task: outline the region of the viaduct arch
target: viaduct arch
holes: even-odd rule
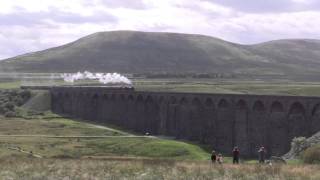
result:
[[[123,89],[96,87],[54,87],[50,89],[52,97],[52,110],[57,113],[62,114],[67,114],[75,117],[93,121],[113,124],[142,133],[148,133],[156,135],[164,135],[173,136],[177,138],[190,140],[212,145],[213,148],[222,152],[230,152],[234,146],[238,146],[244,156],[255,156],[258,146],[262,145],[266,146],[270,155],[281,155],[289,151],[291,139],[298,136],[310,136],[320,130],[320,97],[294,96],[245,95],[225,94],[178,93],[160,92],[148,92],[136,91],[129,89]]]

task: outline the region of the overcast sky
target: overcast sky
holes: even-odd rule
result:
[[[230,41],[245,44],[257,43],[276,39],[297,38],[305,38],[320,39],[320,0],[0,0],[0,59],[6,58],[29,52],[41,50],[51,47],[61,45],[98,31],[127,30],[192,33],[210,35]]]

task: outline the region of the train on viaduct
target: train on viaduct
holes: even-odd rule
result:
[[[238,146],[243,156],[251,157],[256,155],[258,146],[263,145],[265,146],[269,155],[279,156],[287,152],[290,148],[290,143],[294,137],[304,136],[308,137],[320,130],[320,97],[263,95],[231,94],[174,93],[172,92],[154,92],[138,91],[128,88],[121,88],[66,86],[50,87],[52,108],[53,112],[60,114],[65,114],[76,118],[88,120],[94,122],[112,124],[138,132],[143,133],[149,133],[152,135],[163,135],[207,144],[219,152],[230,153],[234,146]]]

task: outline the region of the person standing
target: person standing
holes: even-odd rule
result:
[[[237,146],[235,147],[234,148],[232,154],[233,152],[233,164],[239,164],[239,160],[240,152]]]
[[[211,159],[212,163],[215,163],[217,159],[217,156],[215,151],[213,150],[211,155]]]
[[[222,154],[218,154],[217,158],[217,162],[220,164],[224,163],[223,162],[223,159]]]
[[[264,147],[262,145],[258,151],[259,157],[259,163],[265,163],[265,157],[266,151]]]

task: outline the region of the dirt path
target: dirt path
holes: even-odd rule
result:
[[[131,135],[129,133],[119,130],[104,126],[100,125],[91,124],[87,123],[89,126],[96,128],[103,129],[113,132],[119,133],[125,135]]]

